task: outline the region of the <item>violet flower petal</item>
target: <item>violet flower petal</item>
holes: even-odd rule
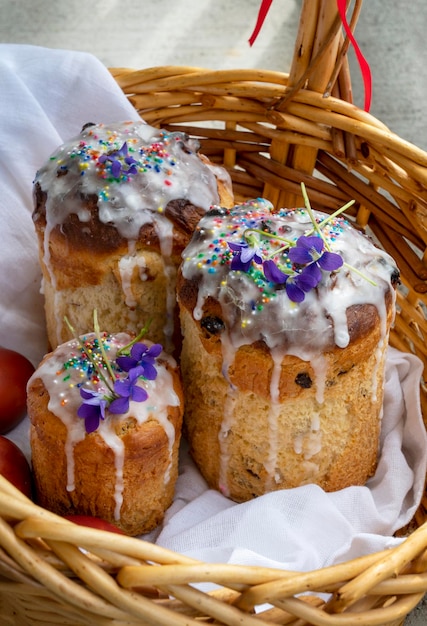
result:
[[[131,355],[135,360],[139,362],[143,356],[144,356],[147,351],[147,345],[141,342],[137,342],[131,347],[131,351],[130,353]]]
[[[303,291],[307,292],[314,288],[318,285],[322,278],[322,273],[320,269],[317,264],[313,263],[308,266],[300,273],[296,279],[298,285]]]
[[[258,264],[262,264],[263,262],[262,254],[257,250],[254,254],[254,258],[253,256],[254,261]]]
[[[235,252],[240,252],[242,248],[247,247],[247,244],[245,243],[228,242],[228,245],[231,250]]]
[[[298,247],[306,249],[310,251],[314,248],[319,255],[324,247],[324,242],[321,237],[317,236],[307,236],[301,235],[296,242]]]
[[[253,260],[250,260],[246,263],[242,263],[240,254],[234,256],[231,262],[230,269],[236,271],[240,271],[247,272],[250,268],[252,261]]]
[[[119,367],[124,371],[127,372],[131,369],[137,365],[138,361],[130,356],[119,356],[121,357],[117,357],[116,362]]]
[[[131,369],[128,374],[128,378],[126,379],[128,382],[130,387],[134,385],[137,381],[139,377],[144,375],[144,368],[141,364],[136,367]]]
[[[143,388],[135,384],[132,389],[132,393],[131,397],[133,401],[140,402],[147,400],[148,396],[148,395],[147,391]]]
[[[289,257],[292,262],[302,266],[318,260],[324,247],[324,242],[320,237],[314,236],[307,237],[305,236],[300,236],[297,241],[295,247],[290,248],[289,253]]]
[[[111,173],[114,178],[118,178],[120,175],[121,171],[121,167],[122,167],[119,161],[118,160],[114,160],[112,163],[111,168]]]
[[[246,247],[242,248],[240,256],[242,263],[246,263],[252,260],[254,256],[255,252],[254,248]]]
[[[128,398],[130,396],[131,392],[131,382],[127,379],[123,380],[117,380],[114,384],[114,391],[120,396]],[[110,411],[111,409],[111,403],[110,405]]]
[[[163,346],[160,344],[154,344],[149,348],[148,353],[150,356],[155,358],[159,356],[161,353],[163,349]]]
[[[117,154],[115,155],[126,157],[128,153],[128,151],[127,142],[124,142],[120,149],[113,154]]]
[[[286,283],[286,292],[290,300],[294,302],[298,303],[302,302],[305,298],[305,294],[303,290],[297,285],[295,279],[291,276]]]
[[[93,399],[95,399],[99,397],[99,393],[94,390],[88,389],[83,388],[85,387],[80,387],[79,392],[80,390],[80,396],[84,399],[89,401]]]
[[[288,253],[289,258],[292,262],[298,265],[305,265],[313,262],[313,259],[309,251],[309,250],[297,246],[290,249]]]
[[[80,405],[77,411],[77,415],[82,418],[86,419],[88,417],[92,415],[99,415],[99,410],[94,406],[86,403],[82,403],[84,404]]]
[[[85,420],[85,429],[88,434],[95,431],[98,428],[100,420],[100,414],[99,407],[97,406],[87,404],[83,404],[78,408],[77,415]]]
[[[128,412],[129,408],[129,397],[121,397],[112,401],[109,406],[109,411],[114,414],[125,414]]]
[[[88,435],[89,434],[93,432],[96,431],[99,425],[99,417],[98,413],[97,415],[91,414],[93,415],[88,415],[85,419],[85,429]]]
[[[284,284],[289,279],[289,275],[281,271],[277,266],[274,261],[270,259],[263,262],[263,269],[265,278],[270,282],[278,284]]]
[[[155,367],[150,363],[144,363],[143,368],[143,376],[148,380],[155,380],[157,376],[157,371]]]
[[[317,263],[323,269],[327,271],[333,271],[339,269],[343,265],[343,261],[342,257],[338,254],[327,251],[325,251],[322,256],[318,259]]]

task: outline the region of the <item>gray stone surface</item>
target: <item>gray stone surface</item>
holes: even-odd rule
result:
[[[0,0],[0,42],[25,43],[58,48],[81,50],[93,53],[107,66],[141,68],[168,64],[198,66],[212,68],[261,68],[287,71],[291,61],[300,8],[299,0],[274,0],[266,23],[254,47],[249,49],[247,41],[254,25],[260,0],[162,0],[128,3],[111,0],[56,0]],[[424,0],[376,0],[364,3],[356,33],[359,44],[371,67],[373,78],[373,96],[371,112],[401,137],[427,151],[427,136],[425,118],[427,107],[427,46],[424,39],[427,28],[427,6]],[[424,601],[406,619],[405,626],[425,626],[427,622],[427,605]],[[352,63],[355,103],[363,107],[363,95],[358,68]]]

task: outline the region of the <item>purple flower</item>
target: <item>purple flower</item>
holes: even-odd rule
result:
[[[256,263],[262,263],[262,254],[260,249],[256,246],[251,246],[245,241],[241,243],[234,243],[230,241],[228,243],[229,248],[234,252],[230,267],[233,270],[239,270],[242,272],[248,272],[253,260]]]
[[[107,400],[102,393],[92,390],[88,390],[81,387],[80,390],[80,394],[84,401],[77,411],[77,415],[85,420],[85,429],[88,434],[94,431],[98,428],[100,420],[105,420],[105,409],[107,405]]]
[[[122,173],[126,175],[136,174],[138,170],[136,166],[137,162],[134,158],[128,155],[128,149],[127,144],[125,141],[119,150],[99,156],[98,163],[103,164],[109,161],[111,164],[111,173],[114,178],[119,178]],[[123,163],[129,166],[128,169],[124,169]]]
[[[297,278],[298,286],[305,292],[307,292],[314,288],[318,285],[322,278],[322,273],[320,269],[316,263],[311,264],[306,266],[297,274]]]
[[[124,414],[128,412],[130,400],[141,402],[145,401],[149,397],[145,389],[137,385],[138,380],[142,374],[142,367],[135,367],[129,371],[128,377],[123,380],[117,380],[114,385],[114,391],[119,397],[113,400],[109,406],[109,411],[114,414]]]
[[[296,246],[289,249],[289,258],[294,264],[303,265],[317,264],[322,269],[328,271],[333,271],[340,268],[343,264],[343,260],[339,254],[330,252],[324,249],[324,242],[320,236],[300,236],[296,242]]]
[[[288,298],[294,302],[302,302],[305,298],[305,294],[318,285],[321,279],[321,272],[316,264],[309,265],[300,272],[294,272],[291,274],[283,273],[272,259],[264,261],[263,265],[264,275],[267,280],[275,284],[284,285]]]
[[[264,275],[267,280],[275,284],[282,284],[286,283],[290,276],[290,275],[283,272],[278,268],[275,262],[271,259],[264,261],[263,266]]]
[[[141,368],[141,375],[145,377],[148,380],[154,380],[157,375],[157,371],[154,365],[156,359],[162,351],[162,346],[159,344],[154,344],[148,348],[145,343],[138,342],[133,345],[130,352],[130,356],[121,356],[116,359],[118,366],[124,371],[129,372],[133,369],[138,367]]]

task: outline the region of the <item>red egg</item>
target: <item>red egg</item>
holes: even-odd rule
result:
[[[68,515],[64,516],[64,518],[77,524],[83,526],[85,526],[116,533],[124,535],[125,533],[120,529],[113,524],[107,521],[100,518],[95,517],[86,515],[76,515]]]
[[[5,437],[0,436],[0,473],[11,483],[28,497],[32,498],[32,476],[30,467],[24,454],[17,445]]]
[[[26,413],[26,386],[29,379],[34,371],[34,367],[28,359],[22,355],[12,350],[0,347],[0,434],[5,434],[14,428],[24,417]]]

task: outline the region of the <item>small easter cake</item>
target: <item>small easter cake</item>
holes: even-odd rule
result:
[[[177,283],[177,291],[184,339],[181,366],[186,403],[184,425],[193,457],[210,486],[239,502],[276,490],[314,483],[329,491],[365,483],[376,468],[382,410],[385,355],[395,310],[395,286],[400,276],[393,259],[337,212],[333,216],[306,208],[274,210],[268,200],[256,199],[230,209],[215,207],[202,218],[185,252]]]
[[[183,406],[181,383],[177,366],[173,358],[164,352],[161,345],[147,341],[137,341],[126,333],[110,334],[97,332],[87,334],[62,344],[44,358],[28,383],[28,413],[31,421],[30,436],[34,476],[38,502],[42,506],[60,515],[89,515],[104,519],[114,524],[131,536],[148,532],[160,523],[173,498],[178,469],[178,451],[181,433]]]

